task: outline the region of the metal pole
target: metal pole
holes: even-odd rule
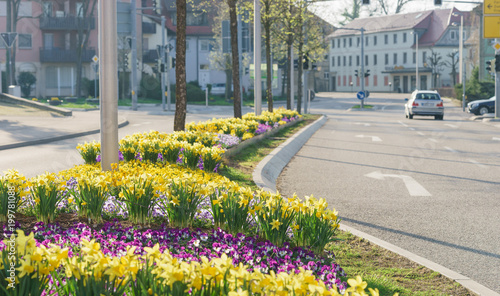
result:
[[[170,82],[169,73],[171,61],[170,52],[170,46],[168,43],[168,31],[165,26],[165,22],[162,26],[162,28],[165,28],[165,36],[166,42],[165,47],[165,51],[168,55],[168,56],[165,60],[166,64],[165,69],[166,67],[166,74],[167,92],[167,110],[170,111],[171,109],[171,97]]]
[[[418,46],[418,42],[419,36],[418,38],[418,33],[415,34],[416,40],[416,88],[417,90],[420,89],[419,82],[419,64],[418,60],[419,60]]]
[[[132,105],[132,110],[137,110],[137,94],[136,90],[137,84],[137,35],[136,12],[136,0],[131,0],[131,39],[132,37],[131,44],[131,59],[130,63],[131,71],[131,83]]]
[[[289,72],[290,77],[290,81],[291,103],[291,110],[294,110],[294,55],[293,46],[292,44],[291,54],[290,73]]]
[[[160,52],[161,62],[160,73],[161,71],[161,88],[162,96],[161,94],[162,102],[162,110],[165,111],[165,73],[166,69],[165,60],[165,16],[161,15],[161,25],[162,43]]]
[[[261,115],[262,101],[262,96],[261,73],[261,23],[260,4],[260,0],[254,0],[254,95],[255,115]]]
[[[239,65],[239,74],[238,72],[240,83],[239,82],[240,91],[240,106],[242,114],[243,114],[243,102],[242,81],[242,73],[243,69],[242,62],[242,26],[241,15],[238,15],[237,18],[238,23],[237,27],[238,41],[238,45]]]
[[[360,29],[361,33],[361,89],[363,93],[364,95],[365,93],[365,86],[364,67],[364,28],[362,28]],[[361,108],[364,108],[364,99],[362,99],[361,102]]]
[[[117,2],[100,0],[98,12],[99,20],[98,30],[99,40],[100,80],[100,98],[101,102],[100,106],[101,140],[101,166],[102,170],[111,170],[111,163],[118,163],[118,114],[117,110],[118,104],[118,84],[117,79],[118,67],[118,63],[116,55],[117,51]]]
[[[460,34],[459,40],[460,44],[459,51],[460,61],[459,70],[460,76],[462,83],[462,91],[463,89],[462,98],[462,104],[463,112],[465,112],[465,79],[464,70],[465,72],[464,62],[465,60],[463,54],[464,41],[463,30],[463,15],[460,15],[461,19]]]

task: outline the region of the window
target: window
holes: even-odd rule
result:
[[[346,64],[346,56],[343,56],[343,65],[345,68]]]
[[[372,45],[376,46],[377,44],[377,36],[374,36],[373,38],[373,42],[374,44]]]
[[[384,44],[388,44],[388,36],[386,33],[384,36]]]
[[[451,36],[450,36],[452,40],[458,39],[456,37],[456,35],[457,35],[455,31],[451,31]]]
[[[335,40],[332,40],[331,43],[331,47],[334,48],[335,48]]]
[[[406,64],[407,62],[407,54],[405,51],[403,54],[403,64]]]
[[[385,65],[388,65],[389,63],[389,54],[385,54]]]
[[[369,63],[368,60],[369,62],[368,55],[365,55],[365,65],[366,67]]]
[[[199,68],[201,69],[199,70],[208,70],[210,69],[209,64],[200,64]]]
[[[71,88],[76,82],[76,78],[75,71],[73,67],[58,67],[50,66],[45,69],[46,88]],[[72,78],[73,76],[73,82]]]
[[[31,49],[32,47],[32,38],[31,34],[19,34],[18,37],[18,45],[20,49]]]
[[[186,26],[204,26],[208,25],[207,16],[206,18],[206,13],[200,12],[187,12],[186,17]],[[177,16],[176,12],[172,12],[171,15],[173,25],[177,26]]]
[[[335,67],[335,59],[332,55],[331,60],[331,66],[334,67]]]
[[[329,79],[329,72],[324,72],[324,79]]]
[[[51,17],[53,11],[52,2],[43,2],[43,15],[47,17]]]
[[[365,46],[368,46],[369,44],[369,38],[367,37],[365,37]]]
[[[346,38],[343,38],[343,46],[345,49],[346,45]]]
[[[416,64],[416,52],[413,52],[412,63],[415,64]]]
[[[375,53],[373,56],[373,64],[374,66],[377,65],[377,56]]]
[[[76,5],[76,13],[77,17],[82,18],[80,17],[84,17],[84,10],[83,12],[84,8],[84,7],[82,2],[77,2]]]
[[[337,66],[341,67],[339,66],[341,66],[341,58],[342,57],[338,56],[337,61]]]
[[[422,54],[423,59],[422,60],[423,63],[426,63],[427,58],[425,50]]]
[[[352,38],[349,38],[349,47],[352,47]]]
[[[403,33],[403,43],[406,43],[407,41],[407,33]]]
[[[188,38],[186,38],[186,51],[189,51],[190,47],[189,45],[190,43],[190,39]]]
[[[397,60],[397,53],[394,53],[393,56],[394,61],[394,65],[396,65],[398,63]]]
[[[361,46],[360,45],[360,37],[357,37],[357,47]]]
[[[393,43],[396,44],[397,44],[397,34],[393,34]]]
[[[339,38],[337,41],[337,47],[340,48],[341,46],[341,41]]]
[[[352,66],[352,56],[349,56],[349,66]]]
[[[360,56],[358,56],[360,55],[356,56],[356,66],[359,66],[360,64]]]
[[[208,52],[209,50],[209,42],[210,44],[209,40],[200,40],[200,51],[204,52]]]

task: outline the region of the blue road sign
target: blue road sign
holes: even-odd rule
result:
[[[360,100],[363,100],[365,97],[365,92],[361,91],[360,90],[357,94],[357,98]]]

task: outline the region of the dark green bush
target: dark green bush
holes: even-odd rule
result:
[[[31,87],[36,83],[36,79],[35,75],[29,72],[21,72],[18,77],[18,82],[21,88],[22,94],[23,92],[24,97],[29,97],[31,93]]]
[[[152,75],[144,74],[142,77],[140,84],[140,91],[141,97],[146,98],[157,100],[161,100],[161,85],[160,81],[156,77]]]

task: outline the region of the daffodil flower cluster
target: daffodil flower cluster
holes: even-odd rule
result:
[[[27,179],[16,170],[9,170],[4,173],[4,176],[0,176],[0,223],[6,222],[8,219],[9,213],[16,213],[19,207],[24,203],[22,198],[26,196],[25,185]]]

